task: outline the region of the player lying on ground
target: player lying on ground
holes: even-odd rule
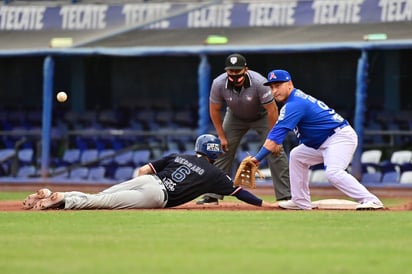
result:
[[[284,70],[273,70],[268,75],[265,85],[270,86],[275,100],[284,104],[282,108],[277,122],[268,135],[264,145],[253,159],[258,162],[271,153],[278,154],[281,149],[280,145],[289,131],[295,130],[301,143],[290,152],[289,166],[292,200],[279,202],[279,207],[287,209],[312,209],[309,185],[309,167],[324,162],[326,176],[330,183],[342,192],[361,204],[355,209],[379,209],[383,208],[382,202],[365,188],[359,181],[346,171],[357,145],[358,139],[356,133],[347,121],[324,103],[294,87],[290,74]]]
[[[214,193],[225,195],[234,196],[245,202],[256,206],[277,207],[277,203],[269,203],[262,200],[251,193],[239,187],[234,186],[232,179],[212,163],[223,153],[219,139],[213,135],[206,134],[198,137],[195,146],[196,155],[180,154],[173,154],[147,164],[139,168],[139,175],[135,178],[113,186],[97,194],[88,194],[76,191],[68,192],[57,192],[53,193],[47,189],[41,189],[36,193],[29,195],[22,204],[25,209],[34,209],[41,210],[54,208],[67,209],[131,209],[154,208],[167,208],[177,206],[188,202],[206,193]]]

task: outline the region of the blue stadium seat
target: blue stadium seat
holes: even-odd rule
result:
[[[3,148],[5,149],[0,149],[0,163],[4,162],[11,159],[15,156],[15,150],[11,148]]]
[[[104,149],[99,152],[99,156],[98,156],[100,160],[100,164],[104,165],[108,165],[114,161],[115,150],[113,149]]]
[[[86,180],[88,177],[89,173],[89,169],[86,167],[79,167],[70,171],[70,175],[69,176],[70,179],[79,180]]]
[[[179,154],[180,152],[179,150],[175,149],[171,149],[163,151],[162,156],[162,157],[167,156],[171,154],[175,153]]]
[[[376,172],[372,173],[364,173],[362,174],[361,183],[380,183],[381,181],[382,174],[379,172]]]
[[[114,157],[114,161],[117,165],[121,166],[128,165],[132,165],[133,163],[133,151],[127,151],[124,153],[119,154]]]
[[[149,162],[151,152],[149,151],[151,150],[135,150],[133,154],[133,161],[135,166],[140,166],[145,164]]]
[[[81,154],[80,158],[80,162],[82,165],[93,164],[94,161],[95,163],[98,158],[99,153],[97,149],[85,149]]]
[[[58,167],[54,169],[53,172],[52,178],[55,179],[68,179],[69,177],[69,171],[65,170],[65,167]]]
[[[106,179],[105,177],[106,169],[102,166],[95,166],[97,167],[92,167],[89,169],[88,180],[93,181],[100,182],[105,180]]]
[[[19,164],[22,165],[29,165],[33,164],[34,158],[34,150],[31,148],[23,148],[18,151],[18,156]]]
[[[37,173],[35,172],[37,171],[35,167],[36,166],[30,165],[26,165],[28,166],[23,166],[19,168],[17,172],[17,176],[15,177],[22,178],[27,178],[36,176]]]
[[[113,179],[117,181],[122,182],[130,179],[133,177],[134,169],[133,167],[129,166],[120,166],[115,170],[114,174]]]
[[[62,159],[62,163],[66,165],[69,165],[79,163],[80,161],[81,152],[80,149],[74,148],[72,149],[67,149],[64,153]]]
[[[396,171],[391,171],[384,173],[382,177],[382,183],[399,183],[400,179],[400,173]]]

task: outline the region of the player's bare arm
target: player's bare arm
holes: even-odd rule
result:
[[[281,145],[276,143],[276,142],[269,139],[266,139],[263,146],[276,156],[279,155],[282,148],[282,146]]]
[[[282,149],[282,147],[281,145],[276,143],[276,142],[269,139],[266,139],[263,145],[257,154],[251,159],[257,164],[264,158],[271,153],[276,156],[278,156],[280,153]]]
[[[273,100],[273,102],[266,104],[263,105],[266,110],[268,114],[268,118],[269,126],[271,129],[275,124],[278,119],[278,109],[276,104]]]
[[[222,104],[210,103],[209,106],[209,110],[211,119],[214,126],[216,130],[216,132],[221,142],[222,148],[226,152],[228,148],[228,142],[222,126],[223,120],[222,122],[221,112]]]
[[[278,202],[271,203],[264,201],[262,201],[262,207],[277,208],[279,208],[279,206]]]
[[[153,172],[149,165],[147,164],[143,165],[143,166],[139,168],[138,172],[138,176],[150,174],[153,174]]]
[[[239,190],[234,196],[238,199],[246,203],[257,206],[266,207],[270,207],[274,208],[278,207],[278,206],[277,202],[273,203],[266,202],[261,199],[250,192],[244,189]]]

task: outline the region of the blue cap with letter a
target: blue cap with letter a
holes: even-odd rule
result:
[[[280,82],[286,82],[291,81],[291,77],[289,73],[287,71],[278,69],[277,70],[273,70],[268,73],[267,80],[269,82],[264,83],[265,86],[269,86],[271,83]]]

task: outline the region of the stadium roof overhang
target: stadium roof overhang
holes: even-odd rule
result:
[[[75,55],[92,54],[115,55],[171,55],[209,53],[224,53],[232,51],[253,52],[285,52],[331,50],[359,49],[372,48],[412,48],[412,22],[396,22],[398,23],[330,25],[318,25],[286,27],[232,28],[214,28],[163,30],[151,30],[133,29],[110,33],[69,31],[63,32],[44,31],[32,32],[11,32],[4,31],[0,32],[1,41],[0,46],[0,55],[18,55],[71,54]],[[81,41],[70,48],[49,48],[49,43],[52,37],[72,37],[74,41]],[[224,44],[210,45],[204,43],[209,35],[216,35],[226,37],[228,41]],[[370,41],[364,40],[364,35],[379,33],[387,35],[387,40]]]

